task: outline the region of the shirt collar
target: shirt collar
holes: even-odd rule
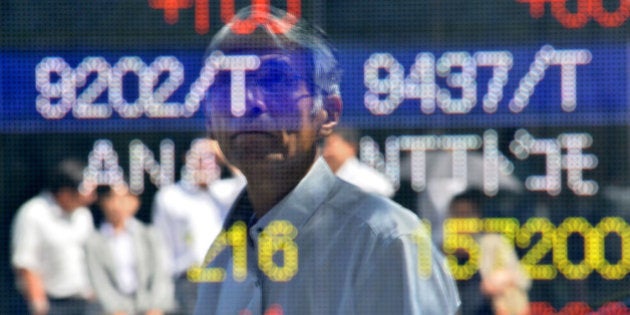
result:
[[[117,236],[114,229],[112,225],[108,222],[103,222],[99,229],[102,234],[109,238],[113,238]],[[138,224],[137,219],[136,219],[132,217],[132,218],[127,219],[123,232],[125,234],[132,234],[134,230],[136,225]]]
[[[329,194],[334,188],[336,178],[322,157],[320,157],[315,162],[307,174],[298,184],[295,188],[267,213],[263,216],[251,227],[250,232],[252,239],[256,241],[258,236],[258,232],[262,231],[268,225],[274,221],[287,221],[299,230],[327,198]]]

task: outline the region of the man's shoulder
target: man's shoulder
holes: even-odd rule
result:
[[[340,216],[345,216],[352,219],[354,228],[368,228],[371,232],[384,237],[398,237],[404,234],[409,234],[414,232],[420,224],[419,218],[411,210],[407,209],[391,200],[376,194],[368,193],[353,185],[340,180],[327,203]]]
[[[173,197],[181,195],[185,193],[184,189],[181,184],[182,183],[171,183],[173,184],[169,184],[162,187],[156,192],[155,197],[157,199],[169,199]]]
[[[180,213],[182,210],[182,202],[185,202],[194,198],[193,194],[191,194],[181,182],[177,182],[161,187],[156,193],[154,197],[153,204],[154,211],[166,212],[171,213]]]
[[[104,235],[98,230],[95,230],[90,233],[86,239],[85,244],[86,250],[90,251],[91,250],[100,250],[100,248],[106,244],[106,239]]]
[[[80,207],[76,209],[75,209],[73,215],[77,216],[81,222],[83,222],[87,224],[93,224],[93,220],[92,213],[89,208],[85,207]]]
[[[237,175],[237,176],[229,178],[221,179],[214,182],[209,186],[209,190],[211,195],[214,199],[221,207],[228,208],[233,204],[245,187],[247,183],[245,177],[241,175]]]
[[[48,215],[50,211],[50,207],[53,206],[50,201],[43,192],[33,197],[28,200],[19,207],[17,211],[17,217],[27,219],[36,219],[43,218]]]

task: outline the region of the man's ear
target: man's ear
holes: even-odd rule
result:
[[[319,132],[320,136],[325,137],[331,134],[334,128],[339,122],[342,110],[342,101],[340,95],[329,95],[324,100],[324,107],[325,117],[326,117],[323,121]]]

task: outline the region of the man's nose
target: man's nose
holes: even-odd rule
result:
[[[266,113],[268,113],[268,109],[265,100],[264,94],[259,87],[251,87],[246,89],[246,109],[245,116],[250,118],[254,118]]]

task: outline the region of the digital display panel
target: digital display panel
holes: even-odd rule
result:
[[[628,35],[629,2],[604,0],[412,1],[273,1],[269,3],[320,25],[336,48],[342,71],[341,92],[344,102],[342,125],[360,130],[359,159],[385,174],[396,188],[395,200],[424,218],[462,289],[480,275],[479,241],[474,237],[482,233],[502,234],[510,242],[533,285],[528,294],[533,314],[585,314],[591,311],[617,310],[627,313],[630,233],[628,130]],[[201,168],[204,153],[196,140],[204,136],[208,125],[203,97],[212,83],[202,56],[214,33],[251,1],[221,0],[153,0],[129,2],[91,1],[87,2],[61,1],[29,2],[11,0],[1,3],[0,92],[1,177],[4,236],[8,245],[12,220],[19,205],[44,187],[43,173],[57,157],[78,155],[99,174],[109,170],[116,174],[101,181],[125,178],[143,201],[137,217],[150,223],[153,198],[157,190],[183,178],[187,170]],[[483,218],[448,218],[448,204],[462,189],[452,186],[462,182],[482,193],[486,201]],[[3,296],[8,302],[1,313],[23,313],[25,309],[9,268],[2,275]],[[284,269],[267,271],[283,281],[289,281],[298,265],[284,264]],[[222,247],[236,250],[244,244],[225,239]],[[211,279],[217,274],[192,271],[192,277]],[[474,293],[461,289],[463,303]],[[3,264],[10,265],[8,247]],[[292,230],[280,222],[276,229]],[[244,232],[235,225],[233,235]]]

